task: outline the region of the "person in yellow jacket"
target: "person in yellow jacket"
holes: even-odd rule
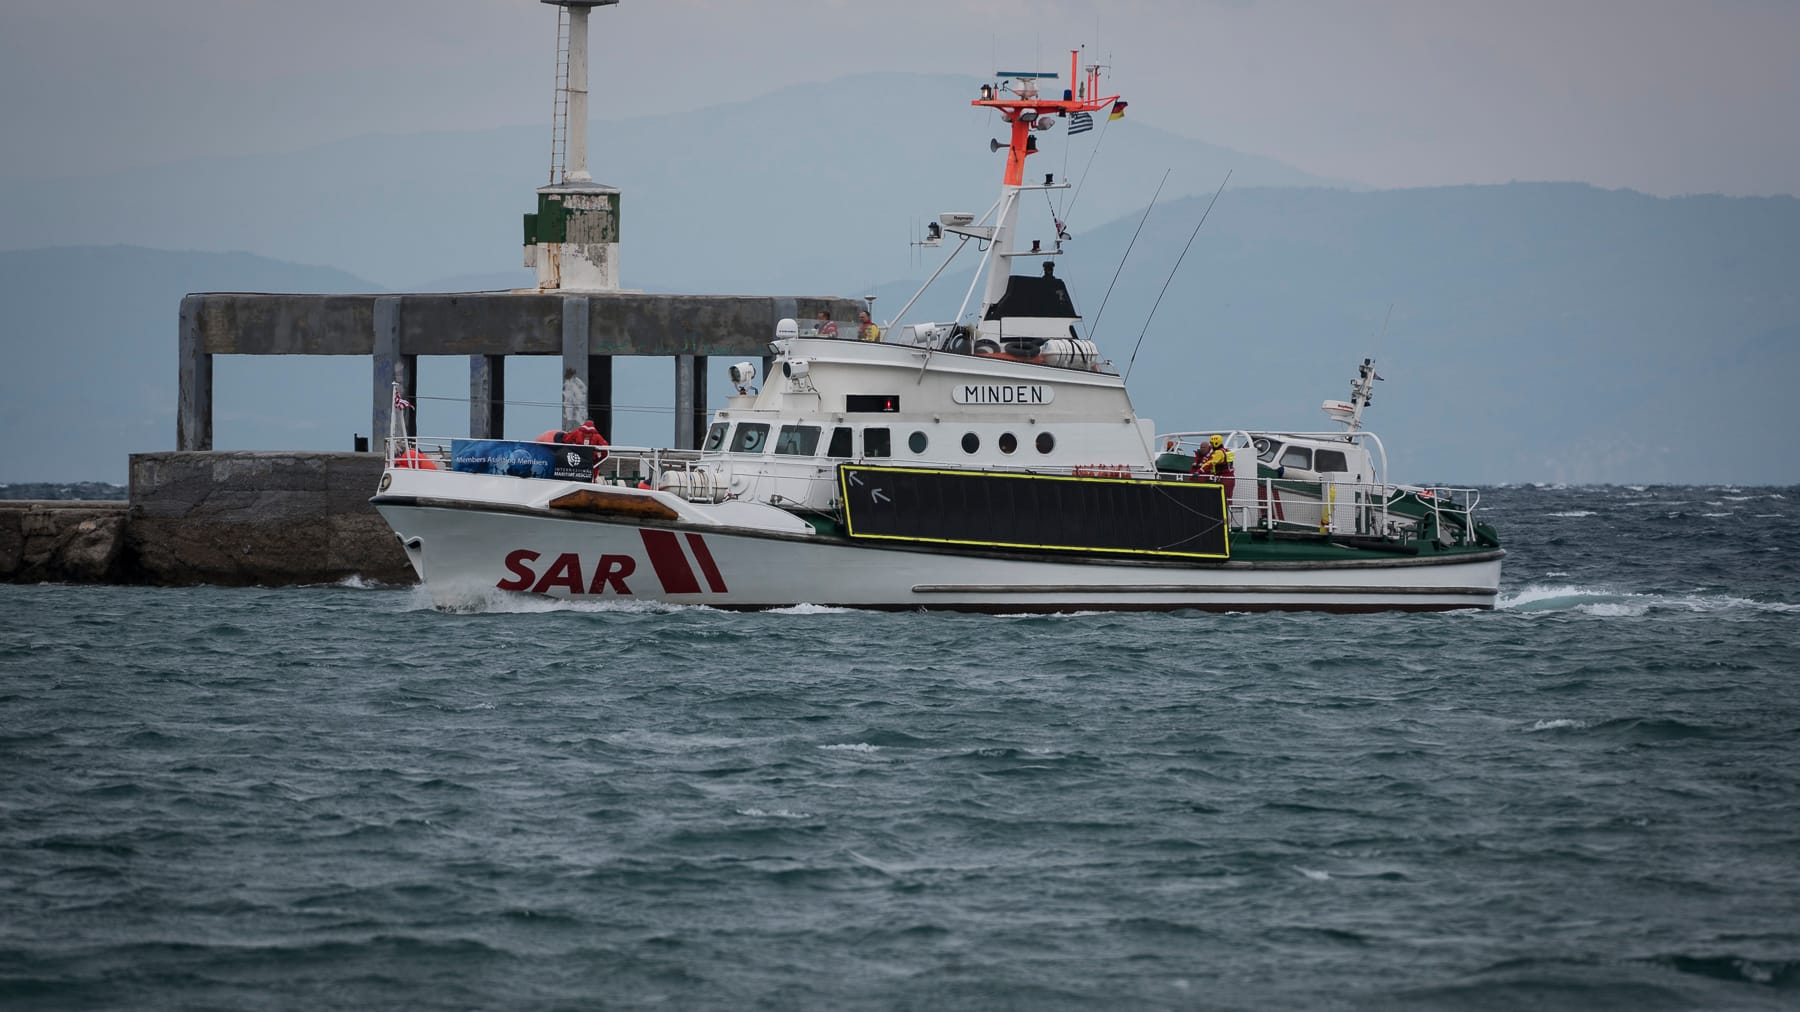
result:
[[[881,341],[881,329],[873,323],[868,311],[860,311],[858,315],[859,329],[859,340],[866,341]]]
[[[1222,436],[1214,433],[1202,448],[1196,451],[1193,474],[1213,477],[1223,485],[1227,502],[1231,499],[1235,484],[1235,453],[1226,448]]]

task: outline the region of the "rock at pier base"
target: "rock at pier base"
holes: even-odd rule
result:
[[[127,540],[127,504],[119,502],[25,500],[0,503],[0,577],[17,582],[68,582],[91,583],[117,582],[130,577],[125,548]]]

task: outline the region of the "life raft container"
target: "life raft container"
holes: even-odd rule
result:
[[[436,470],[440,467],[436,462],[415,448],[409,447],[395,457],[392,467],[419,469]]]

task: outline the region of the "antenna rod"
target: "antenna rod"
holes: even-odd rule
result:
[[[1103,299],[1100,309],[1096,313],[1095,319],[1089,328],[1090,338],[1097,339],[1099,322],[1114,286],[1149,214],[1172,169],[1167,169],[1153,196],[1152,201],[1147,206],[1138,226],[1125,252]]]
[[[1192,243],[1209,215],[1212,208],[1231,176],[1231,169],[1227,174],[1206,209],[1171,271],[1146,320],[1143,330],[1134,349],[1124,378],[1128,380],[1136,355],[1161,300]]]
[[[958,246],[954,249],[901,309],[894,319],[887,324],[890,330],[897,328],[904,319],[905,315],[929,287],[943,272],[960,252],[965,248],[969,237],[963,236]]]

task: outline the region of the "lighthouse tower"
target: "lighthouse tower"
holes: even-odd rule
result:
[[[524,215],[524,266],[535,268],[538,290],[613,291],[619,290],[620,189],[592,181],[587,160],[588,86],[588,24],[591,8],[618,4],[618,0],[541,0],[558,8],[557,74],[549,184],[537,190],[536,212]]]

